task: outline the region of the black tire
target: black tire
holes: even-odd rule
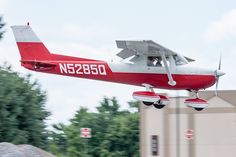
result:
[[[205,108],[193,108],[197,111],[201,111]]]
[[[149,106],[153,105],[153,102],[149,102],[143,101],[143,104],[147,106]]]
[[[153,104],[154,107],[158,109],[163,109],[161,108],[165,107],[165,105],[159,104],[155,104],[157,103]]]

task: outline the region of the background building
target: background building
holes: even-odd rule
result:
[[[170,97],[171,102],[169,106],[159,110],[153,107],[147,107],[141,103],[141,113],[140,129],[141,127],[140,139],[141,157],[150,157],[154,156],[167,157],[196,157],[209,156],[220,157],[224,156],[231,157],[235,157],[236,151],[236,90],[225,90],[223,91],[218,91],[218,96],[215,96],[215,91],[203,91],[199,93],[200,98],[207,100],[209,104],[207,108],[199,112],[185,106],[184,101],[187,97]]]

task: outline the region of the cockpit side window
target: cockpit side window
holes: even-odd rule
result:
[[[180,58],[176,55],[174,56],[175,64],[178,65],[182,65],[182,62]]]
[[[148,56],[147,59],[147,66],[158,67],[162,67],[162,61],[161,57],[153,56]]]

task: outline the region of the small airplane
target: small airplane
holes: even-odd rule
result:
[[[199,98],[198,91],[212,86],[216,83],[216,92],[218,87],[219,77],[225,74],[225,73],[221,71],[221,59],[217,70],[206,69],[188,66],[188,63],[196,61],[192,59],[181,55],[150,40],[132,41],[118,40],[116,43],[118,48],[123,49],[116,55],[124,60],[129,60],[129,62],[107,62],[99,60],[75,57],[56,54],[51,53],[40,40],[29,25],[29,24],[26,25],[12,26],[12,28],[16,41],[21,57],[21,65],[26,68],[32,71],[76,77],[98,80],[120,83],[146,87],[146,90],[133,92],[133,98],[143,102],[143,104],[149,106],[153,105],[155,108],[160,109],[169,104],[170,101],[168,97],[154,92],[154,88],[174,90],[186,90],[192,93],[193,97],[185,100],[185,104],[189,107],[191,107],[199,111],[203,110],[208,104],[206,100]]]

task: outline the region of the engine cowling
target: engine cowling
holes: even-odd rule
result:
[[[146,91],[137,91],[133,92],[133,98],[140,101],[147,102],[152,102],[152,103],[156,102],[160,100],[160,96],[154,92]]]
[[[184,103],[189,107],[191,107],[197,110],[197,111],[201,111],[202,110],[208,106],[208,102],[205,100],[198,98],[189,98],[191,99],[186,99]]]

